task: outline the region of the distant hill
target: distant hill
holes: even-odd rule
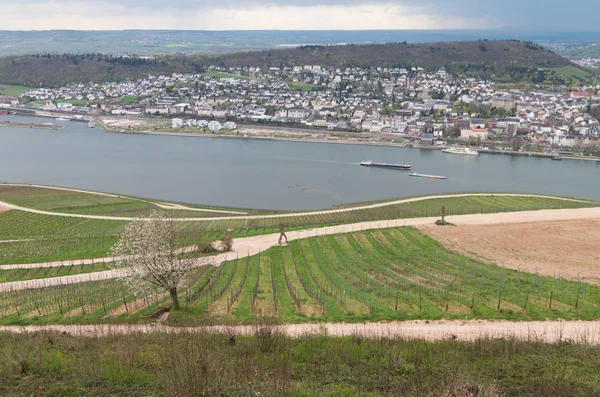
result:
[[[585,80],[586,71],[562,57],[536,44],[518,41],[481,41],[426,43],[417,44],[407,43],[377,44],[371,45],[305,46],[297,48],[243,52],[221,55],[188,55],[158,56],[154,59],[109,56],[96,54],[37,55],[17,56],[0,58],[0,83],[33,86],[58,86],[73,82],[102,81],[136,79],[150,74],[191,73],[201,72],[210,64],[224,67],[239,66],[275,66],[314,65],[342,67],[352,66],[365,67],[405,67],[420,66],[432,71],[444,67],[455,76],[484,78],[502,82],[538,82],[567,83]],[[567,69],[574,73],[564,73]]]

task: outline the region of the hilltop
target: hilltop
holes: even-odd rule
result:
[[[444,67],[452,74],[459,77],[473,77],[489,79],[501,82],[533,82],[549,80],[561,85],[584,80],[589,72],[564,58],[534,43],[518,41],[496,41],[480,40],[476,41],[428,43],[413,44],[409,43],[372,44],[368,45],[304,46],[296,48],[243,52],[221,55],[186,55],[160,56],[149,58],[124,57],[96,54],[29,55],[0,58],[0,83],[31,86],[57,86],[78,82],[137,79],[149,74],[194,73],[202,72],[209,65],[228,67],[252,66],[271,67],[302,65],[316,65],[342,67],[405,67],[421,66],[432,71]]]

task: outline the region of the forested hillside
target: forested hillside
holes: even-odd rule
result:
[[[316,65],[339,67],[355,66],[362,67],[405,67],[420,66],[433,71],[443,66],[452,74],[459,77],[477,77],[503,82],[537,82],[548,81],[559,84],[567,84],[585,80],[587,72],[564,58],[533,43],[517,41],[482,41],[430,43],[413,44],[409,43],[396,43],[376,45],[308,46],[296,48],[236,53],[216,56],[199,55],[157,56],[154,60],[131,57],[118,57],[96,54],[37,55],[0,58],[0,83],[33,86],[57,86],[72,82],[136,79],[151,74],[169,74],[175,72],[201,73],[210,64],[224,67],[239,66],[273,66]],[[565,74],[563,70],[573,70],[571,74]]]

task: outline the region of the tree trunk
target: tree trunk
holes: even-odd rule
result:
[[[174,287],[169,290],[171,296],[172,302],[172,309],[175,310],[179,310],[181,309],[178,298],[177,291],[177,287]]]

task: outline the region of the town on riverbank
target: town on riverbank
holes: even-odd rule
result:
[[[116,132],[155,132],[265,138],[340,141],[385,144],[407,144],[422,147],[439,147],[455,145],[488,148],[490,152],[522,152],[547,156],[559,153],[565,156],[596,158],[600,157],[600,106],[599,85],[583,84],[579,86],[533,85],[517,89],[484,80],[451,76],[443,67],[435,72],[419,68],[336,68],[314,65],[263,68],[254,66],[225,68],[210,64],[204,73],[151,76],[133,81],[75,84],[55,88],[39,88],[26,91],[15,97],[0,97],[0,108],[25,111],[52,112],[71,118],[75,116],[99,119],[104,129]]]

